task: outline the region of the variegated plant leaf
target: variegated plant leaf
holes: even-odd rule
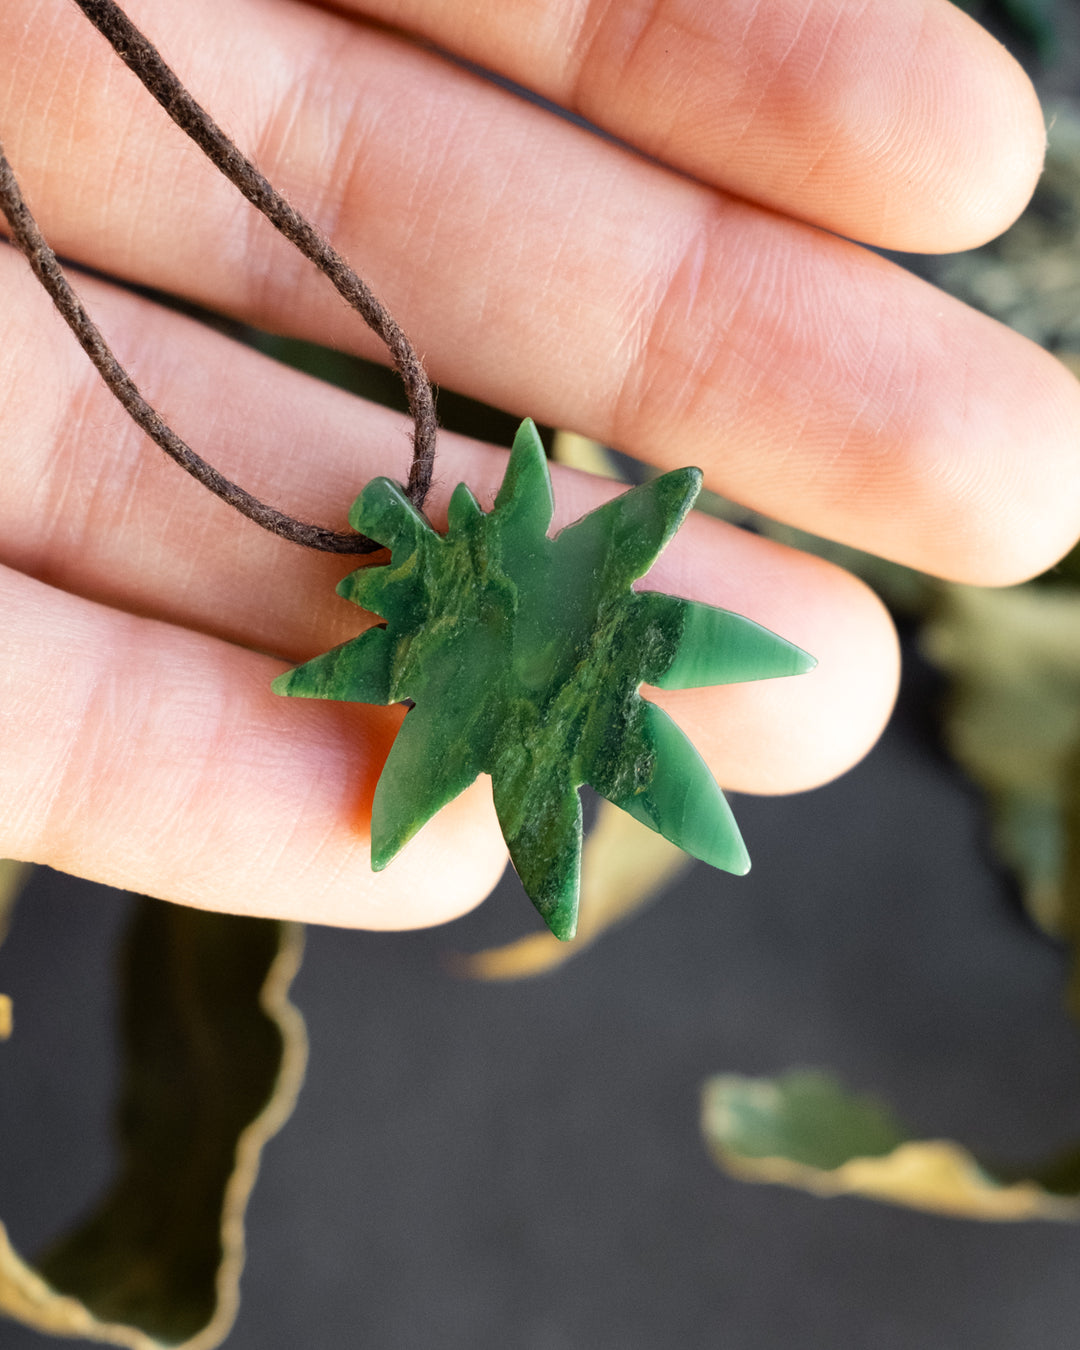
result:
[[[129,932],[124,963],[122,1030],[126,1058],[119,1115],[121,1158],[117,1178],[97,1208],[32,1267],[16,1253],[0,1228],[0,1311],[47,1333],[77,1336],[135,1350],[211,1350],[225,1338],[235,1317],[244,1251],[244,1215],[264,1144],[289,1117],[303,1075],[307,1044],[302,1019],[287,995],[301,955],[302,931],[297,926],[140,900]]]
[[[1039,925],[1056,937],[1065,931],[1062,879],[1068,848],[1065,801],[1080,739],[1080,589],[1067,585],[1044,587],[1030,585],[999,591],[953,586],[943,592],[937,616],[923,631],[922,646],[932,661],[949,677],[950,687],[944,711],[945,738],[951,753],[986,794],[991,811],[994,843],[999,855],[1017,874],[1028,911]]]
[[[29,864],[0,858],[0,945],[5,939],[16,900],[35,869]],[[13,1032],[13,1008],[10,996],[0,993],[0,1041],[8,1039]]]
[[[988,1221],[1080,1219],[1080,1177],[1070,1159],[1046,1169],[1040,1178],[1019,1179],[990,1169],[959,1144],[946,1140],[913,1140],[884,1106],[870,1098],[849,1093],[826,1074],[802,1071],[773,1080],[724,1075],[709,1080],[703,1092],[702,1129],[714,1157],[723,1168],[740,1179],[789,1185],[822,1197],[855,1195],[947,1216]]]

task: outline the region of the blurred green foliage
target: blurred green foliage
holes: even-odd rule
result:
[[[955,0],[959,7],[987,26],[1000,28],[1005,36],[1030,45],[1042,61],[1051,60],[1056,50],[1055,18],[1057,10],[1056,0]]]

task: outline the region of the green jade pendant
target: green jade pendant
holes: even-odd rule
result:
[[[350,524],[390,548],[391,562],[356,570],[340,582],[337,593],[381,617],[384,623],[275,679],[275,693],[377,704],[411,701],[373,795],[371,868],[381,871],[433,815],[484,773],[491,775],[497,817],[523,886],[555,937],[571,939],[576,929],[582,838],[581,785],[588,783],[604,797],[700,860],[740,875],[749,869],[749,858],[728,804],[697,751],[666,713],[639,695],[640,684],[679,689],[799,674],[817,664],[806,652],[742,616],[696,602],[632,588],[671,539],[701,490],[701,470],[680,468],[627,491],[549,538],[554,498],[545,454],[534,424],[526,419],[518,432],[493,510],[485,514],[466,485],[458,484],[449,504],[447,534],[438,534],[391,479],[371,480],[352,507]]]

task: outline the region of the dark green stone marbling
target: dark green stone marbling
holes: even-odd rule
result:
[[[527,420],[519,430],[494,508],[486,515],[464,483],[453,492],[446,536],[436,533],[392,481],[379,477],[366,487],[352,508],[351,524],[391,549],[389,564],[357,570],[340,583],[338,592],[386,621],[275,680],[276,693],[382,704],[413,700],[374,792],[371,866],[380,871],[428,819],[483,773],[491,774],[498,819],[524,887],[555,936],[571,938],[576,925],[582,829],[578,789],[584,783],[699,859],[741,875],[749,859],[726,801],[698,753],[668,716],[637,693],[641,682],[674,689],[798,674],[816,664],[805,652],[741,616],[660,593],[632,589],[675,533],[700,490],[700,470],[679,469],[626,492],[549,538],[553,499],[546,459],[534,425]]]

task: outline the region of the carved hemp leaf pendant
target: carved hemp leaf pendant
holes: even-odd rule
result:
[[[535,425],[527,419],[518,431],[494,509],[485,514],[465,483],[450,498],[447,534],[439,535],[387,477],[371,481],[353,505],[350,524],[390,548],[391,562],[351,572],[337,592],[385,621],[273,681],[276,693],[379,704],[412,701],[373,794],[371,866],[380,871],[428,820],[483,773],[490,773],[499,823],[526,891],[556,938],[572,938],[576,925],[583,826],[578,790],[584,783],[697,858],[740,875],[750,867],[747,852],[725,799],[695,748],[669,717],[637,692],[642,682],[670,690],[790,675],[812,669],[814,657],[744,617],[703,604],[633,588],[673,536],[700,491],[701,470],[683,467],[630,490],[549,538],[554,499],[546,459]]]

